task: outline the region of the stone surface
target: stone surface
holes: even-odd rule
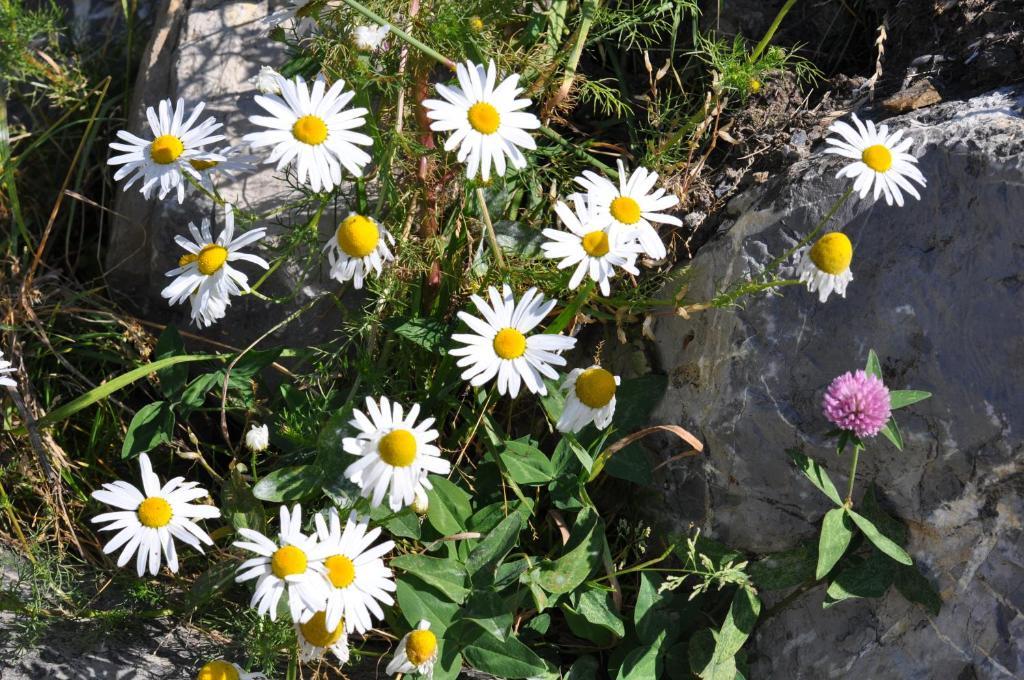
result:
[[[784,450],[797,445],[828,468],[837,485],[846,486],[848,457],[838,459],[824,435],[831,428],[821,415],[820,396],[833,376],[863,366],[870,347],[878,352],[890,388],[931,390],[935,397],[898,413],[907,448],[901,453],[879,436],[861,457],[858,494],[875,481],[887,508],[910,527],[910,553],[943,596],[943,611],[934,619],[892,590],[881,600],[853,600],[822,611],[823,589],[814,589],[757,629],[751,677],[770,678],[1024,678],[1024,442],[1024,336],[1021,324],[1024,317],[1024,118],[1024,91],[1003,90],[962,102],[948,103],[886,121],[918,139],[913,150],[929,183],[921,198],[902,209],[856,199],[843,206],[837,218],[854,243],[854,277],[845,300],[834,297],[825,305],[801,287],[787,288],[784,295],[749,297],[741,309],[708,311],[687,320],[665,317],[655,326],[660,362],[671,378],[668,394],[654,414],[654,422],[676,422],[698,433],[708,446],[702,466],[679,464],[664,478],[666,518],[682,530],[692,520],[729,545],[759,554],[784,549],[813,536],[829,503],[790,463]],[[843,162],[818,150],[782,175],[732,200],[731,217],[694,260],[689,300],[707,299],[716,288],[784,251],[810,230],[845,187],[834,175]],[[780,594],[765,593],[769,606]]]

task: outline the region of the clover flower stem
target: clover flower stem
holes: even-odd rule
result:
[[[852,507],[853,503],[852,498],[860,452],[863,447],[858,444],[853,447],[853,453],[852,457],[847,490],[845,501],[845,506],[848,508]]]
[[[381,26],[387,26],[392,34],[445,66],[455,72],[455,62],[441,54],[421,41],[413,37],[401,29],[393,25],[374,12],[355,0],[342,0],[343,3],[362,15]]]
[[[482,219],[484,223],[486,236],[494,255],[495,261],[500,268],[504,269],[506,265],[501,249],[497,241],[490,215],[487,206],[483,190],[481,187],[477,187],[476,192]]]

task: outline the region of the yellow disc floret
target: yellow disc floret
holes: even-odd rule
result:
[[[885,146],[880,144],[876,144],[865,149],[862,153],[862,160],[868,167],[877,172],[883,173],[890,169],[893,163],[893,159],[891,151]]]
[[[274,575],[280,579],[284,579],[285,577],[304,573],[307,568],[307,555],[299,548],[292,545],[286,545],[276,550],[271,557],[271,568]]]
[[[337,643],[344,633],[344,621],[340,622],[336,629],[332,631],[328,631],[326,625],[326,616],[324,611],[318,611],[305,623],[301,623],[299,627],[303,637],[308,643],[320,648],[328,648]]]
[[[159,164],[165,165],[175,162],[181,155],[184,151],[184,146],[182,141],[177,137],[173,135],[161,135],[152,142],[150,148],[150,154],[153,161]]]
[[[349,256],[355,258],[364,258],[374,251],[380,241],[380,233],[375,221],[361,215],[353,214],[346,218],[339,226],[336,233],[336,238],[339,248]]]
[[[201,249],[197,256],[198,268],[201,274],[208,276],[217,272],[226,262],[229,254],[227,249],[222,246],[215,244],[208,244]]]
[[[406,644],[406,655],[410,662],[415,666],[419,666],[425,663],[435,656],[437,648],[437,640],[435,634],[429,630],[414,630],[408,636]]]
[[[468,109],[467,116],[468,120],[473,129],[482,134],[490,135],[496,132],[500,125],[500,114],[494,106],[485,102],[477,102]]]
[[[189,164],[196,170],[201,172],[202,171],[210,169],[218,165],[219,161],[213,160],[194,159],[189,161]]]
[[[403,429],[397,429],[380,438],[378,445],[378,452],[381,459],[386,463],[394,467],[407,467],[412,464],[415,459],[417,451],[416,439],[410,431]]]
[[[828,274],[837,275],[846,271],[849,267],[852,260],[852,244],[847,236],[841,232],[831,232],[821,237],[810,250],[810,258],[818,269]]]
[[[299,141],[311,145],[318,145],[324,142],[328,135],[328,130],[326,124],[320,117],[313,115],[306,115],[299,118],[293,126],[292,130],[293,136]]]
[[[578,376],[575,386],[575,392],[578,399],[585,405],[594,409],[601,408],[608,404],[615,395],[617,386],[613,375],[608,371],[600,367],[593,367],[584,371]]]
[[[611,202],[609,210],[612,216],[621,223],[629,225],[637,223],[640,219],[641,215],[641,210],[639,204],[635,199],[625,196],[619,196]]]
[[[353,583],[355,578],[355,566],[351,559],[344,555],[339,554],[328,557],[324,562],[329,580],[337,588],[343,588],[347,587]]]
[[[165,526],[169,523],[172,517],[172,509],[169,503],[165,499],[158,497],[149,497],[142,501],[137,508],[137,515],[141,524],[147,527],[153,528],[157,528]]]
[[[239,673],[232,663],[222,660],[214,660],[205,664],[200,670],[197,676],[197,680],[239,680]]]
[[[587,254],[593,257],[601,257],[605,255],[609,252],[609,241],[606,233],[602,230],[588,232],[582,239],[582,247]]]
[[[751,92],[756,94],[760,91],[762,87],[762,83],[756,78],[752,78],[749,82],[749,88]]]
[[[510,360],[521,357],[526,352],[526,337],[520,332],[513,328],[503,328],[496,335],[493,341],[493,347],[496,353],[501,359]]]
[[[482,19],[478,16],[473,16],[468,19],[468,25],[471,31],[479,33],[484,30],[485,25]]]

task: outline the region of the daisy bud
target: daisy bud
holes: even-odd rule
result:
[[[418,515],[423,516],[427,514],[429,507],[429,499],[425,492],[420,487],[415,490],[412,506],[413,511]]]
[[[382,26],[376,25],[370,26],[362,25],[354,28],[352,32],[352,38],[355,45],[359,50],[366,52],[373,52],[380,48],[386,36],[390,29],[390,26]]]
[[[252,453],[259,453],[265,451],[269,445],[269,430],[267,425],[263,425],[253,424],[245,435],[245,445]]]

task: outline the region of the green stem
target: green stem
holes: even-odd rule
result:
[[[547,126],[542,125],[538,130],[543,134],[568,150],[576,157],[600,169],[614,179],[618,179],[618,172],[595,157],[582,150],[578,144],[571,143],[555,131]]]
[[[497,265],[502,269],[506,268],[505,260],[501,249],[496,238],[496,234],[489,213],[484,193],[482,187],[477,187],[476,192],[486,236],[493,253]]]
[[[847,508],[852,507],[853,502],[852,498],[860,452],[863,447],[860,445],[855,445],[853,451],[846,497],[845,504]]]
[[[781,8],[770,26],[764,36],[754,49],[749,58],[749,62],[755,62],[761,54],[767,47],[774,36],[784,18],[796,2],[796,0],[788,0],[785,5]]]
[[[789,260],[795,252],[807,244],[816,237],[819,232],[828,224],[853,193],[853,188],[851,185],[837,200],[823,217],[816,225],[813,230],[809,233],[794,246],[784,254],[770,263],[765,270],[765,274],[772,272],[782,263]]]
[[[556,334],[565,329],[594,290],[597,283],[589,279],[581,288],[575,299],[568,305],[563,310],[549,326],[545,329],[544,333],[549,334]]]
[[[389,27],[390,33],[442,64],[454,72],[456,66],[455,62],[441,54],[421,41],[395,26],[356,0],[342,0],[342,2],[367,18],[381,26]]]

